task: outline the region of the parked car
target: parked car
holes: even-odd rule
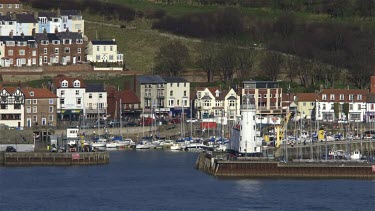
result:
[[[7,146],[5,151],[8,152],[17,152],[17,150],[12,146]]]
[[[181,119],[175,118],[176,119],[172,119],[171,118],[170,123],[176,124],[181,123]]]
[[[125,122],[124,125],[126,127],[132,127],[137,126],[137,123],[133,122]]]
[[[191,122],[194,123],[199,121],[195,118],[191,118],[193,119],[187,119],[186,122],[189,123]]]

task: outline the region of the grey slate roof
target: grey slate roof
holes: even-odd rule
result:
[[[95,42],[94,40],[90,42],[94,45],[116,45],[116,42],[111,40],[107,40],[99,41],[96,40]]]
[[[60,40],[60,38],[54,33],[36,33],[35,35],[35,39],[38,43],[42,40],[50,40],[48,41],[56,40]]]
[[[64,39],[82,39],[82,37],[81,33],[75,32],[58,32],[57,36],[58,34],[58,36],[61,40]]]
[[[6,36],[0,36],[0,40],[3,41],[27,41],[34,40],[36,39],[32,36],[12,36],[14,37]]]
[[[57,17],[57,14],[55,12],[45,11],[41,11],[39,12],[38,13],[38,17],[46,17],[48,18]]]
[[[1,16],[0,14],[0,20],[3,21],[13,21],[15,20],[11,20],[13,19],[8,15]]]
[[[86,84],[86,92],[105,92],[104,87],[104,85],[102,84]]]
[[[142,75],[140,76],[136,76],[137,81],[141,84],[162,84],[166,83],[160,76],[156,75]]]
[[[164,78],[165,82],[170,83],[175,83],[188,82],[188,81],[181,77],[176,76],[174,77],[162,77],[163,80]]]
[[[39,22],[35,19],[34,15],[30,14],[16,14],[16,20],[21,23],[37,23]]]
[[[61,16],[76,16],[80,15],[80,12],[77,10],[61,10],[60,13]]]
[[[201,98],[201,99],[205,100],[206,99],[211,100],[212,98],[208,95],[206,95]]]

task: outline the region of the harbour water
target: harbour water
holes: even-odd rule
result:
[[[189,152],[174,152],[154,150],[140,151],[110,151],[111,160],[109,165],[54,167],[0,167],[0,210],[353,210],[357,209],[366,210],[372,210],[375,197],[375,181],[363,180],[320,180],[302,179],[298,180],[288,179],[246,179],[242,178],[232,179],[216,178],[194,169],[197,153]]]

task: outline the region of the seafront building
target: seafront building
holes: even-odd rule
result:
[[[102,118],[107,116],[107,92],[103,84],[93,84],[87,83],[85,87],[85,91],[83,96],[84,110],[84,114],[83,116],[87,119],[95,119]]]
[[[86,53],[86,57],[88,62],[99,63],[117,63],[121,65],[123,64],[123,54],[119,52],[118,51],[118,47],[116,42],[113,38],[113,40],[94,40],[89,42],[87,46]]]
[[[23,127],[24,125],[24,110],[25,96],[23,92],[22,92],[20,88],[12,87],[4,87],[0,86],[1,90],[0,97],[0,124],[2,124],[6,125],[10,127]]]

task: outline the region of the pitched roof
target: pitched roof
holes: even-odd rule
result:
[[[12,94],[19,88],[17,87],[1,87],[6,90],[11,94]]]
[[[73,86],[73,82],[77,80],[81,81],[80,82],[80,88],[84,88],[85,86],[85,84],[82,78],[76,77],[69,77],[63,76],[59,77],[60,76],[56,77],[53,80],[54,87],[59,88],[61,88],[61,82],[65,80],[68,81],[68,87],[63,87],[66,88],[74,88]]]
[[[8,15],[6,15],[2,16],[0,14],[0,20],[5,21],[15,21]]]
[[[86,84],[86,92],[105,92],[104,85],[102,84]]]
[[[90,42],[94,45],[116,45],[116,42],[112,40],[93,40]]]
[[[300,102],[313,102],[317,100],[318,99],[318,95],[315,93],[297,93],[296,96],[297,96],[297,100]]]
[[[77,10],[60,10],[60,15],[63,16],[75,16],[80,15],[80,12]]]
[[[16,20],[21,23],[37,23],[39,22],[35,19],[34,15],[30,14],[16,14]]]
[[[323,89],[319,95],[319,99],[320,101],[333,102],[347,102],[351,101],[356,102],[366,102],[367,94],[369,93],[368,90],[362,89]],[[326,94],[326,100],[322,100],[323,96],[321,95]],[[335,95],[335,96],[334,100],[331,100],[330,95]],[[340,100],[340,95],[344,95],[344,100]],[[353,100],[349,100],[349,95],[353,95]],[[360,95],[362,96],[359,101],[358,98],[354,96],[356,96]]]
[[[368,92],[368,90],[362,89],[323,89],[321,92],[321,94],[367,94]]]
[[[137,74],[136,79],[140,84],[162,84],[166,83],[160,76],[156,75],[138,75]]]
[[[13,37],[7,36],[0,36],[0,40],[3,41],[24,41],[37,40],[32,36],[11,36]]]
[[[47,89],[45,88],[22,88],[22,90],[26,99],[33,99],[50,98],[59,98],[56,95]]]
[[[48,41],[56,40],[60,40],[60,38],[54,33],[36,33],[34,37],[35,37],[35,39],[38,43],[42,40],[50,40]]]
[[[140,103],[140,101],[138,97],[136,95],[132,90],[121,90],[123,91],[118,91],[118,94],[123,104],[133,104]]]
[[[82,34],[78,32],[58,32],[58,34],[57,34],[60,39],[82,39]]]
[[[172,77],[174,76],[170,77],[163,77],[161,78],[165,80],[165,82],[170,83],[175,83],[188,82],[187,80],[181,77],[176,76]]]
[[[53,17],[57,17],[57,14],[55,12],[47,11],[42,11],[38,12],[38,17],[45,17],[49,18]]]

